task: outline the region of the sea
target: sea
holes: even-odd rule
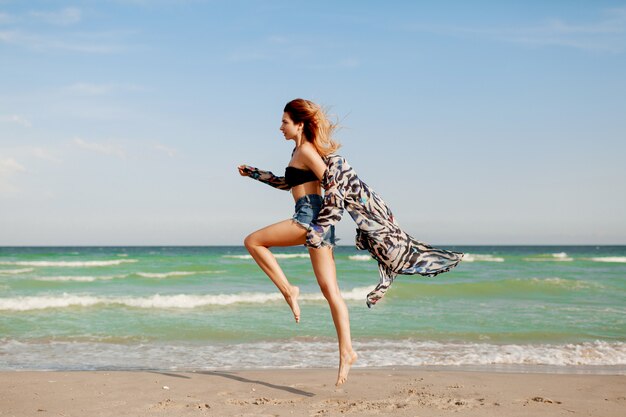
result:
[[[320,293],[305,247],[272,249],[290,282],[300,287],[301,322],[296,324],[290,309],[272,282],[265,276],[243,246],[210,246],[206,247],[0,247],[0,371],[47,370],[211,370],[281,368],[336,368],[338,359],[336,335],[327,302]],[[339,284],[349,309],[354,348],[360,354],[356,367],[431,367],[562,373],[626,374],[626,246],[437,246],[465,253],[464,260],[453,270],[435,277],[399,276],[383,300],[370,309],[366,306],[365,295],[379,282],[376,261],[352,246],[337,246],[335,256]]]

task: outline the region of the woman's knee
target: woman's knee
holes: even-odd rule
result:
[[[255,236],[255,233],[253,233],[249,235],[244,239],[244,245],[248,250],[249,251],[254,249],[254,247],[259,246],[259,243]]]
[[[341,297],[340,291],[336,285],[329,284],[325,283],[319,283],[319,286],[321,291],[324,296],[329,302],[332,301],[338,297]]]

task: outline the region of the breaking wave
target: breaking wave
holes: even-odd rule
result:
[[[283,296],[278,292],[273,293],[255,293],[221,294],[191,295],[186,294],[168,295],[157,294],[145,297],[108,297],[89,295],[74,295],[65,293],[61,295],[29,296],[6,298],[0,298],[0,311],[27,311],[54,308],[87,307],[99,305],[119,305],[136,308],[157,309],[189,309],[210,306],[221,306],[235,304],[259,304],[277,301],[283,301]],[[367,293],[373,288],[365,287],[351,289],[342,293],[345,300],[363,300]],[[326,301],[321,293],[311,294],[300,294],[299,301]]]
[[[359,261],[367,261],[372,260],[372,257],[369,255],[352,255],[348,257],[350,260]]]
[[[275,253],[277,254],[273,254],[276,259],[286,259],[305,258],[309,258],[309,253],[295,254]],[[223,257],[227,258],[238,259],[253,259],[251,255],[247,254],[249,255],[224,255]]]
[[[203,272],[194,272],[176,271],[172,271],[174,272],[159,273],[137,272],[136,275],[146,278],[162,278],[177,277],[195,275]]]
[[[498,257],[488,254],[475,254],[465,253],[462,259],[464,263],[465,262],[504,262],[504,258],[500,257]]]
[[[6,261],[0,262],[0,265],[32,266],[35,267],[102,267],[119,265],[125,263],[131,263],[138,262],[137,260],[129,259],[124,259],[120,260],[94,261]]]
[[[56,341],[22,342],[11,339],[0,339],[0,348],[5,355],[1,370],[78,370],[111,369],[125,370],[140,369],[166,369],[170,370],[203,369],[313,368],[325,368],[335,363],[337,353],[336,340],[304,340],[298,339],[227,344],[143,343],[104,343],[100,341]],[[409,366],[522,366],[540,372],[543,366],[562,367],[563,371],[620,374],[626,373],[626,343],[600,341],[572,344],[510,344],[502,345],[478,343],[447,343],[409,339],[392,340],[374,339],[353,342],[359,354],[359,360],[354,367]],[[555,368],[548,368],[546,372],[553,372]]]
[[[525,261],[535,262],[548,261],[565,262],[569,262],[574,260],[568,254],[564,252],[555,253],[543,255],[539,255],[535,257],[525,258]]]
[[[51,276],[41,277],[35,278],[36,281],[57,282],[93,282],[99,280],[109,280],[116,279],[125,278],[129,275],[115,275],[111,276]]]
[[[595,258],[590,258],[591,261],[598,262],[619,263],[626,263],[626,257],[593,257]]]
[[[23,268],[21,269],[12,269],[0,270],[0,274],[7,275],[14,275],[31,272],[35,270],[32,268]]]

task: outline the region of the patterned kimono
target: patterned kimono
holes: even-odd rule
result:
[[[459,263],[463,257],[462,253],[434,248],[413,238],[400,228],[387,205],[368,185],[361,181],[352,167],[340,155],[331,155],[326,158],[327,167],[321,184],[325,188],[324,204],[316,221],[311,224],[307,234],[306,246],[316,248],[323,246],[322,238],[329,228],[340,220],[345,208],[357,225],[356,247],[361,250],[367,250],[378,263],[380,281],[374,290],[367,295],[366,302],[369,308],[382,298],[398,274],[433,276],[448,271]]]

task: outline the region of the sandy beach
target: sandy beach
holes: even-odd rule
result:
[[[117,416],[297,416],[316,417],[345,415],[364,416],[442,416],[447,415],[476,416],[566,416],[620,417],[626,414],[626,375],[539,374],[408,369],[354,369],[347,384],[338,390],[334,386],[335,371],[331,369],[175,372],[146,371],[0,372],[0,416]]]

